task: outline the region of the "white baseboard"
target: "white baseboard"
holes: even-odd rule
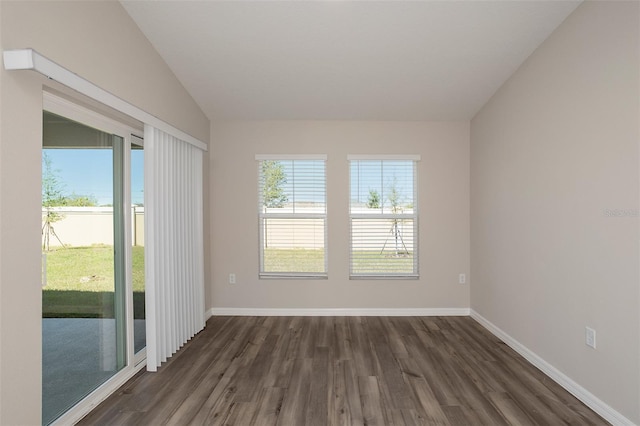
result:
[[[214,315],[214,308],[209,308],[205,313],[205,322]]]
[[[383,308],[312,308],[308,309],[266,308],[234,308],[214,307],[207,311],[208,317],[213,316],[469,316],[471,310],[467,308],[409,308],[405,309]]]
[[[615,426],[636,426],[633,422],[588,391],[563,373],[489,321],[471,308],[470,313],[471,317],[536,367],[606,420]]]

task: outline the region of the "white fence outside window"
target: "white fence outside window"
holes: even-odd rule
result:
[[[50,210],[59,214],[61,219],[51,224],[58,238],[54,235],[50,235],[50,247],[59,247],[63,244],[70,247],[82,247],[96,244],[113,245],[113,209],[109,207],[55,207]],[[144,207],[132,206],[132,246],[144,246]],[[43,226],[47,210],[43,208],[42,212]]]

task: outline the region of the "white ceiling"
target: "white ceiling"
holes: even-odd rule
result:
[[[522,63],[580,3],[575,1],[258,1],[134,1],[122,1],[123,6],[211,120],[469,120]]]

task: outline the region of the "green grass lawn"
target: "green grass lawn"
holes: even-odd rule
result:
[[[294,249],[280,249],[268,248],[264,250],[264,271],[267,272],[324,272],[324,250]]]
[[[114,288],[113,246],[97,245],[89,247],[80,247],[58,248],[47,252],[47,284],[45,290],[83,291],[98,292],[112,292]],[[144,291],[144,247],[135,246],[132,251],[133,291]]]
[[[43,289],[43,317],[71,317],[112,318],[114,314],[114,283],[113,246],[96,245],[89,247],[82,247],[60,248],[47,252],[47,284]],[[134,318],[144,318],[144,247],[133,247],[132,256],[132,274],[134,294]]]
[[[373,270],[391,274],[396,273],[400,274],[413,272],[413,255],[410,253],[397,254],[391,251],[386,251],[382,253],[378,251],[362,251],[353,253],[353,273],[365,273]]]
[[[298,249],[279,249],[269,248],[264,250],[264,272],[324,272],[324,250]],[[397,255],[391,251],[386,251],[382,253],[378,251],[361,251],[353,253],[353,273],[361,273],[381,269],[388,273],[411,273],[413,270],[413,258],[412,254],[405,254]]]

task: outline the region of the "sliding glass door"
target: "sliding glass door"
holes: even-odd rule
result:
[[[133,218],[143,205],[133,207],[131,195],[134,177],[130,134],[119,130],[114,131],[101,124],[98,128],[57,113],[43,111],[42,221],[43,253],[42,329],[43,361],[43,424],[51,423],[126,368],[131,368],[135,361],[134,351],[144,355],[144,260],[143,235],[134,235]],[[142,328],[133,319],[142,319]],[[141,245],[131,244],[137,238]]]

